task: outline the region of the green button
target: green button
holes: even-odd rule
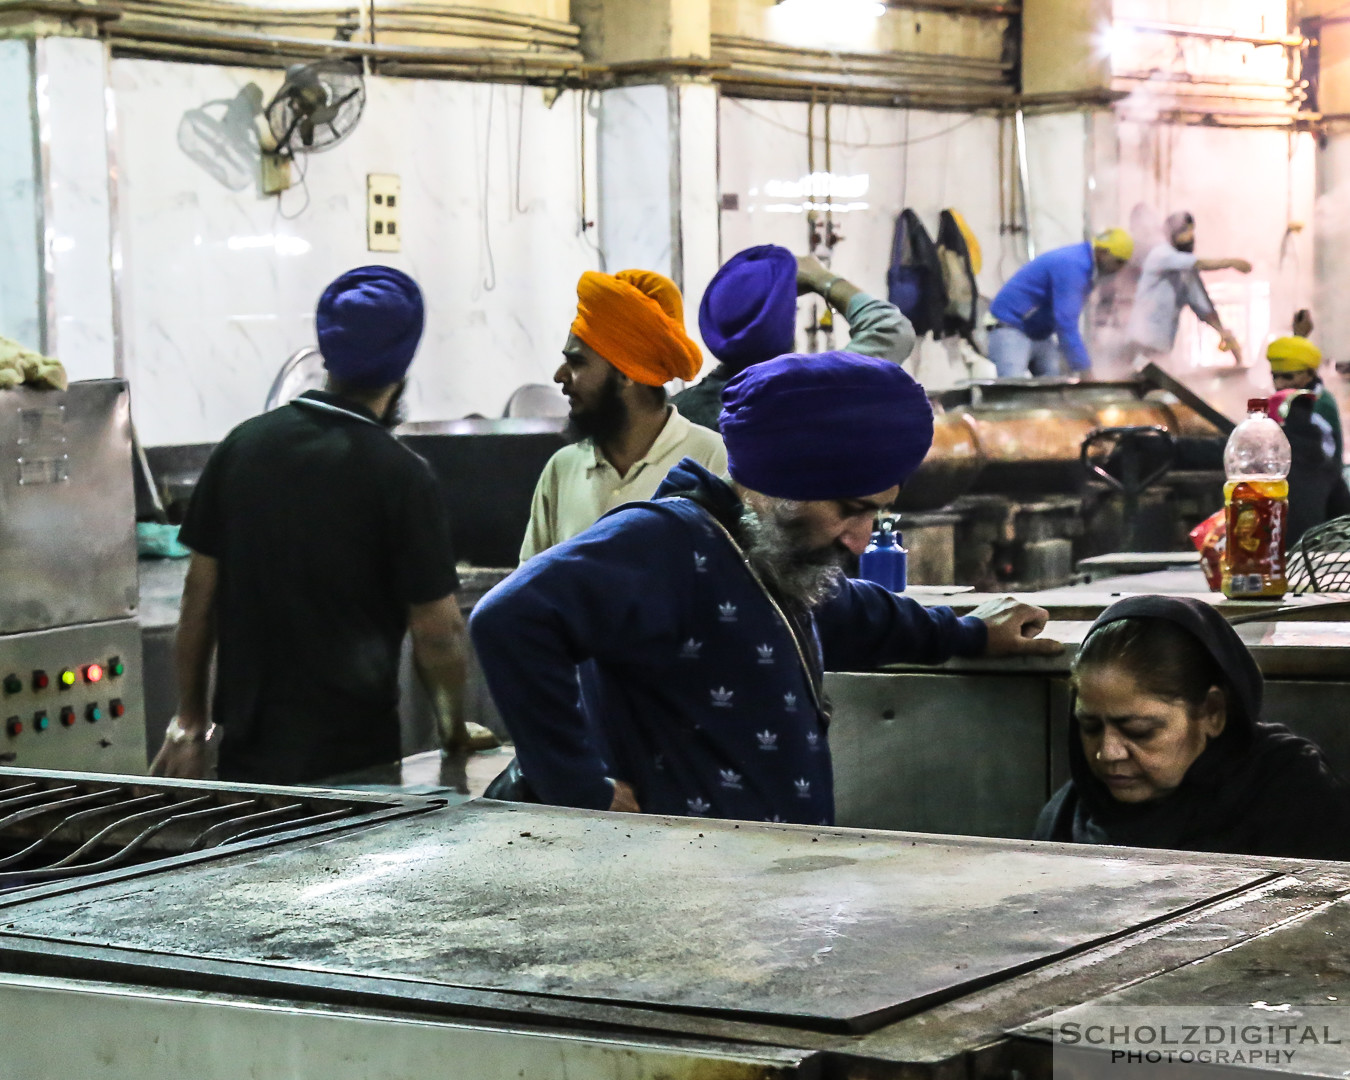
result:
[[[45,731],[49,726],[50,721],[47,713],[43,712],[36,715],[34,721],[35,728],[39,731]]]
[[[123,675],[126,667],[120,662],[113,662],[109,669],[113,677],[119,677]]]
[[[102,713],[101,709],[94,705],[90,705],[87,710],[87,719],[91,722],[96,722],[102,719]]]
[[[18,694],[22,689],[22,681],[16,674],[11,674],[5,677],[3,684],[6,694]]]

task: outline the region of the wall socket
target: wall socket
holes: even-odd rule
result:
[[[401,186],[399,176],[394,174],[367,174],[367,216],[368,250],[375,252],[401,252],[402,227],[401,222]]]

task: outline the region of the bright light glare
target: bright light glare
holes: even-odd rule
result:
[[[264,234],[253,236],[234,236],[229,238],[225,244],[230,251],[240,251],[254,249],[271,248],[279,255],[304,255],[312,249],[310,243],[299,237],[276,234]]]
[[[877,20],[886,10],[885,4],[876,0],[782,0],[767,12],[768,29],[772,37],[785,43],[807,47],[827,47],[853,49],[867,49],[875,45]]]
[[[770,198],[787,199],[825,198],[842,199],[857,199],[867,194],[870,184],[870,174],[843,175],[817,171],[794,181],[772,179],[763,186],[764,194]]]
[[[1132,35],[1130,28],[1107,21],[1100,24],[1092,36],[1093,53],[1100,59],[1112,60],[1126,47]]]

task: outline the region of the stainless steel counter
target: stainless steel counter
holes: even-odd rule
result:
[[[1049,1061],[1009,1036],[1042,1016],[1152,986],[1166,1000],[1169,976],[1251,950],[1267,961],[1248,975],[1275,985],[1326,955],[1320,934],[1346,932],[1350,869],[1329,864],[594,813],[478,802],[233,854],[197,854],[0,900],[0,1004],[13,1031],[43,1031],[42,1039],[11,1039],[6,1061],[20,1075],[93,1075],[158,1080],[181,1076],[186,1061],[201,1080],[247,1075],[268,1080],[304,1073],[339,1080],[372,1075],[407,1080],[454,1068],[479,1080],[549,1080],[564,1075],[637,1080],[683,1077],[868,1077],[874,1080],[985,1080],[1014,1074],[1049,1080]],[[1315,933],[1300,933],[1300,916],[1320,908],[1330,913]]]
[[[881,674],[829,674],[826,685],[835,709],[831,733],[838,820],[846,825],[1015,837],[1029,837],[1039,808],[1068,777],[1066,752],[1071,704],[1069,686],[1070,663],[1091,622],[1080,620],[1050,622],[1046,633],[1067,645],[1060,657],[954,660],[938,668],[899,665]],[[1350,622],[1303,621],[1253,622],[1236,627],[1267,679],[1263,717],[1318,742],[1337,769],[1350,777]],[[1024,598],[1039,603],[1043,596],[1031,593]]]

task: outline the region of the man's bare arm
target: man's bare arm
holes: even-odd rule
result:
[[[215,615],[218,587],[218,561],[213,558],[194,551],[188,570],[181,603],[176,641],[176,669],[179,686],[179,710],[151,767],[152,775],[199,779],[205,774],[207,759],[205,744],[210,728],[208,696],[211,664],[216,642]]]
[[[446,749],[466,747],[470,741],[464,718],[464,691],[467,674],[468,654],[467,630],[455,595],[453,593],[439,600],[410,606],[409,627],[412,639],[414,662],[419,676],[433,704],[441,743]]]

